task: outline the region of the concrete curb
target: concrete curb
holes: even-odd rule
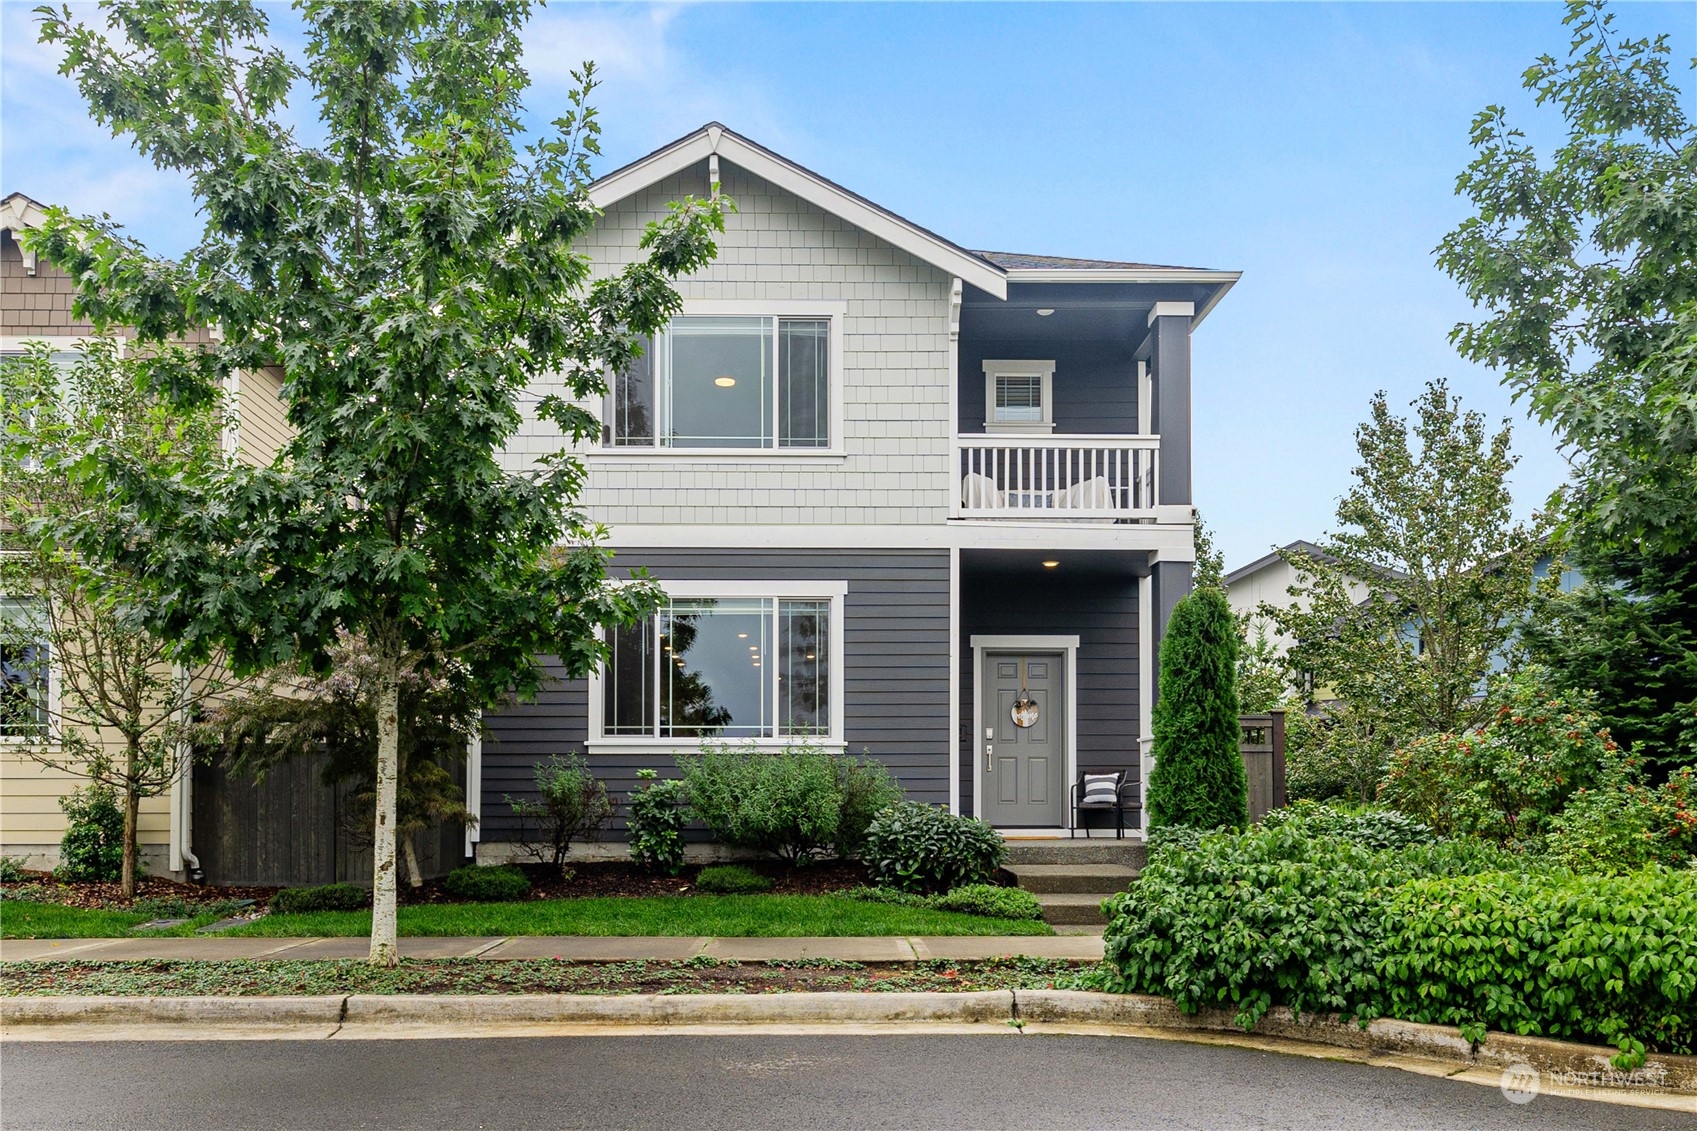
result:
[[[280,1035],[359,1037],[419,1035],[469,1037],[521,1030],[695,1031],[763,1026],[814,1032],[875,1027],[999,1031],[1095,1033],[1200,1040],[1387,1065],[1492,1084],[1509,1067],[1530,1066],[1550,1081],[1545,1091],[1599,1100],[1697,1111],[1697,1057],[1652,1054],[1630,1080],[1609,1066],[1612,1049],[1492,1032],[1476,1050],[1452,1028],[1382,1019],[1363,1027],[1326,1015],[1293,1016],[1287,1008],[1274,1009],[1248,1034],[1224,1010],[1185,1015],[1167,998],[1074,991],[1020,990],[952,993],[868,993],[834,992],[740,995],[348,995],[273,997],[0,997],[0,1025],[9,1039],[99,1039],[146,1029],[149,1039]]]

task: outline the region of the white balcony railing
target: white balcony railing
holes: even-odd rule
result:
[[[1029,436],[959,435],[955,443],[960,477],[959,515],[964,518],[1004,518],[1073,520],[1126,520],[1155,518],[1157,500],[1159,435],[1053,435]]]

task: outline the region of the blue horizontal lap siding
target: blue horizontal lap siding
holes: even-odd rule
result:
[[[617,552],[611,571],[616,577],[643,567],[657,580],[847,582],[844,606],[844,735],[850,754],[866,754],[887,765],[913,799],[942,804],[948,801],[949,674],[948,553],[936,550],[799,550],[625,549]],[[587,686],[583,680],[552,683],[533,704],[516,704],[488,718],[483,767],[483,841],[511,840],[515,827],[506,797],[535,797],[532,767],[552,753],[587,749]],[[669,777],[677,774],[673,759],[651,755],[599,753],[589,760],[621,805],[638,781],[637,770],[650,767]],[[611,835],[623,839],[622,812]]]
[[[983,750],[974,714],[974,655],[970,641],[974,635],[1077,635],[1080,639],[1077,661],[1077,712],[1072,724],[1076,729],[1078,767],[1130,769],[1134,784],[1140,776],[1138,689],[1139,685],[1138,584],[1134,578],[1119,576],[1012,575],[966,570],[962,577],[961,698],[959,717],[962,756],[961,811],[972,813],[975,771]]]

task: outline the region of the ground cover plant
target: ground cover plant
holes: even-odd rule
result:
[[[617,994],[768,993],[782,991],[932,992],[1067,988],[1093,965],[1020,956],[986,961],[929,960],[900,964],[865,964],[828,958],[747,963],[699,956],[687,960],[586,963],[555,960],[404,960],[394,969],[372,969],[369,964],[350,961],[278,961],[17,962],[0,964],[0,995],[18,996],[71,994],[260,996],[294,994],[386,994],[409,993],[473,994],[542,993]]]
[[[986,884],[970,884],[942,894],[923,895],[892,888],[864,886],[843,891],[844,896],[865,902],[908,907],[923,907],[1010,920],[1042,920],[1042,907],[1036,896],[1022,889]]]
[[[924,908],[867,904],[841,895],[697,895],[686,898],[595,898],[498,903],[402,905],[399,917],[400,934],[414,936],[588,935],[603,936],[733,936],[754,937],[1051,934],[1046,924],[1028,920],[999,919]],[[358,936],[369,930],[369,912],[326,912],[300,915],[268,915],[229,933],[260,936]]]

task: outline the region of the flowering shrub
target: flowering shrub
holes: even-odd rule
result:
[[[1425,823],[1442,835],[1472,835],[1507,846],[1528,847],[1549,830],[1552,819],[1579,789],[1594,786],[1611,773],[1623,756],[1582,694],[1550,691],[1542,671],[1533,667],[1501,680],[1492,691],[1498,706],[1488,722],[1469,732],[1423,737],[1396,752],[1379,790],[1379,800]]]
[[[1655,863],[1678,866],[1697,858],[1697,777],[1689,767],[1676,772],[1659,788],[1648,787],[1639,779],[1635,760],[1625,760],[1594,789],[1581,789],[1574,794],[1565,810],[1553,819],[1546,849],[1552,857],[1579,872],[1627,872]]]

